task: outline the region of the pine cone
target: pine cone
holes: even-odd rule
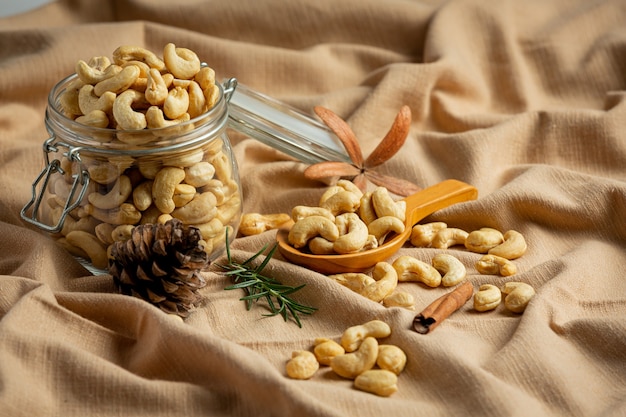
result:
[[[208,255],[204,249],[201,233],[196,227],[184,227],[180,220],[173,219],[163,224],[147,224],[134,227],[130,239],[113,243],[109,258],[109,272],[113,277],[115,283],[121,293],[138,297],[155,305],[165,312],[186,318],[201,298],[197,291],[206,285],[205,279],[200,275],[200,271],[209,264]]]

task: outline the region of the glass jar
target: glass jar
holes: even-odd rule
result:
[[[220,99],[209,111],[189,121],[163,128],[128,131],[87,126],[74,121],[63,113],[61,102],[63,94],[70,89],[77,76],[72,75],[59,82],[50,92],[45,117],[45,124],[50,136],[43,144],[45,167],[33,183],[32,200],[23,207],[21,214],[22,218],[48,232],[71,253],[88,261],[84,263],[92,273],[105,271],[107,264],[107,249],[115,240],[127,237],[134,225],[149,223],[163,223],[172,217],[180,219],[184,225],[194,226],[200,229],[211,260],[224,252],[226,230],[231,237],[236,235],[242,209],[242,196],[237,166],[227,134],[229,93],[218,83]]]

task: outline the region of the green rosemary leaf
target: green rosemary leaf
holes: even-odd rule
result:
[[[250,310],[256,302],[264,298],[271,313],[262,316],[272,316],[281,315],[286,322],[291,317],[298,326],[302,328],[300,313],[310,315],[317,311],[317,308],[300,304],[288,296],[303,288],[306,285],[292,286],[286,285],[271,277],[266,276],[261,273],[272,258],[277,248],[277,243],[272,247],[264,259],[256,268],[251,264],[268,249],[268,245],[264,245],[259,251],[242,263],[234,262],[231,256],[230,245],[227,232],[226,237],[226,264],[218,264],[224,271],[224,275],[231,277],[234,283],[224,288],[226,290],[243,289],[247,294],[239,300],[246,302],[246,309]]]

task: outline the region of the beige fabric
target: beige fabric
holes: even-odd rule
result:
[[[275,0],[226,1],[65,0],[20,16],[0,20],[0,275],[0,416],[407,416],[611,416],[626,415],[626,76],[626,9],[622,0],[491,1],[321,0],[298,2]],[[401,105],[409,104],[415,117],[405,148],[382,167],[385,172],[428,186],[452,177],[477,186],[480,199],[438,212],[429,218],[468,230],[486,226],[523,232],[530,250],[516,262],[520,272],[513,278],[532,284],[538,293],[522,316],[499,310],[478,314],[468,303],[429,335],[420,335],[410,329],[414,315],[447,289],[400,284],[416,297],[416,311],[382,307],[326,280],[324,276],[283,261],[278,254],[265,272],[288,284],[307,284],[296,298],[320,309],[312,316],[303,318],[303,329],[278,317],[264,318],[261,304],[247,312],[238,292],[222,290],[230,281],[214,271],[207,272],[206,303],[181,324],[139,299],[117,295],[109,276],[92,277],[69,255],[20,220],[19,211],[30,196],[31,183],[42,167],[41,145],[47,136],[43,123],[47,94],[56,82],[70,73],[77,60],[110,53],[120,44],[138,44],[157,51],[168,41],[194,49],[224,77],[230,77],[311,113],[313,105],[328,106],[350,122],[367,156],[385,133]],[[294,381],[285,377],[284,365],[293,350],[309,349],[316,337],[338,338],[346,327],[376,318],[387,321],[394,330],[388,341],[407,351],[408,366],[399,379],[399,392],[386,399],[354,390],[351,382],[332,375],[325,367],[309,381]],[[303,179],[305,165],[235,132],[232,137],[241,175],[246,212],[287,212],[296,204],[314,204],[324,185]],[[274,240],[274,231],[234,241],[233,256],[243,259]],[[472,266],[478,256],[455,247],[449,251],[468,265],[469,279],[476,288],[483,283],[500,284],[508,279],[479,275]],[[438,250],[405,247],[400,252],[429,260]]]

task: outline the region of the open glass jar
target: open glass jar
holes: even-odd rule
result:
[[[219,85],[219,99],[209,111],[191,120],[167,127],[138,130],[120,130],[87,126],[68,118],[62,111],[61,97],[75,79],[75,74],[59,82],[50,92],[45,117],[45,124],[50,136],[43,144],[45,163],[44,168],[33,184],[32,199],[21,211],[22,218],[48,232],[71,253],[86,260],[85,264],[92,272],[107,269],[107,249],[117,239],[125,239],[134,225],[149,223],[163,223],[172,217],[180,219],[183,224],[199,228],[211,260],[220,255],[225,247],[225,235],[235,236],[242,209],[242,197],[237,166],[226,131],[228,124],[228,97],[223,87]]]

